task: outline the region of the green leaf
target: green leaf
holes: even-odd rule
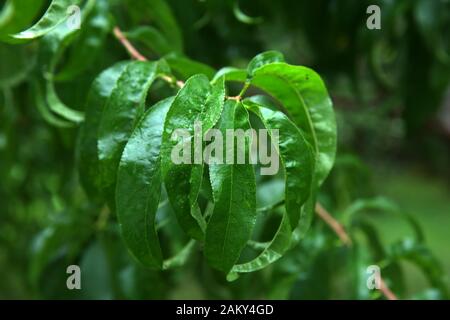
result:
[[[273,138],[274,132],[276,129],[279,142],[277,148],[285,173],[285,204],[292,230],[296,228],[299,222],[301,210],[302,206],[310,196],[311,187],[313,179],[314,167],[314,155],[308,143],[301,132],[284,113],[266,108],[256,103],[244,100],[244,104],[260,118],[264,125],[269,131],[270,136]]]
[[[149,62],[135,61],[128,64],[119,78],[103,110],[101,119],[98,130],[98,148],[101,184],[101,188],[104,194],[109,200],[109,205],[114,205],[114,193],[116,178],[116,174],[122,152],[129,137],[137,121],[142,115],[144,111],[147,92],[151,85],[158,76],[167,72],[167,67],[164,63],[158,62]]]
[[[41,19],[37,22],[31,27],[19,33],[14,34],[9,37],[19,40],[31,40],[42,36],[49,32],[62,23],[68,18],[67,9],[72,5],[79,5],[81,2],[81,0],[53,0],[49,7]]]
[[[316,170],[317,180],[317,185],[321,185],[325,179],[332,167],[334,162],[336,149],[336,123],[331,101],[324,85],[319,75],[312,70],[308,68],[300,66],[293,66],[283,63],[271,63],[263,66],[254,71],[251,84],[264,90],[270,94],[282,104],[295,124],[302,130],[307,140],[313,147],[317,156]]]
[[[108,0],[96,0],[93,9],[83,21],[82,27],[78,36],[73,43],[73,47],[67,60],[67,61],[55,77],[55,80],[60,81],[66,81],[79,75],[91,67],[104,45],[106,38],[112,27],[112,20],[109,11],[110,10]]]
[[[202,74],[207,75],[208,79],[212,79],[214,75],[215,70],[207,65],[190,59],[182,55],[175,53],[171,53],[163,57],[167,62],[171,68],[173,70],[181,76],[181,78],[186,79],[194,75],[198,74]]]
[[[282,218],[279,228],[278,228],[274,237],[261,253],[254,259],[248,262],[240,264],[235,265],[227,277],[229,280],[236,278],[238,273],[247,273],[252,272],[263,269],[272,263],[276,261],[281,258],[284,254],[290,247],[291,243],[292,229],[291,229],[288,216],[285,214]]]
[[[348,207],[345,210],[342,215],[343,216],[342,221],[348,227],[352,227],[353,222],[359,223],[358,218],[360,219],[363,217],[363,213],[368,211],[373,210],[384,212],[393,215],[397,216],[403,219],[410,225],[415,237],[416,241],[420,243],[424,241],[424,235],[422,230],[418,223],[413,216],[404,211],[394,203],[388,199],[381,197],[374,198],[364,199],[359,199],[354,202]]]
[[[182,52],[183,46],[183,39],[181,30],[174,16],[170,7],[165,0],[146,0],[142,1],[128,0],[127,2],[128,8],[133,16],[133,14],[139,17],[138,22],[143,19],[150,20],[157,27],[172,46],[177,52]]]
[[[42,8],[44,1],[42,0],[7,0],[0,14],[0,39],[8,41],[9,35],[20,31],[28,26],[40,11]]]
[[[73,123],[60,118],[52,113],[49,108],[43,96],[42,90],[36,80],[33,84],[33,90],[36,106],[39,112],[45,121],[49,124],[56,127],[63,128],[69,128],[74,126]]]
[[[251,164],[237,164],[235,159],[234,164],[210,164],[209,169],[215,204],[213,213],[208,223],[205,238],[205,255],[210,265],[224,272],[228,273],[239,258],[241,252],[250,238],[256,219],[256,193],[255,174]],[[227,101],[219,126],[225,137],[226,129],[241,129],[246,130],[251,129],[247,112],[240,102]],[[251,145],[251,140],[247,137],[244,150],[239,151],[240,145],[235,146],[234,154],[242,152],[247,155]]]
[[[195,247],[195,240],[190,240],[179,252],[172,257],[168,259],[165,260],[163,264],[163,270],[167,270],[179,267],[184,265],[193,251]]]
[[[247,74],[250,79],[253,77],[255,70],[267,64],[278,62],[285,62],[283,54],[277,51],[268,51],[261,53],[254,57],[249,63],[247,69]]]
[[[158,237],[155,227],[155,220],[161,193],[161,185],[162,181],[160,163],[160,152],[165,118],[168,111],[173,102],[174,98],[167,98],[150,108],[138,123],[125,147],[120,163],[117,176],[116,201],[117,215],[122,235],[130,251],[137,260],[147,267],[162,268],[162,255]]]
[[[242,69],[231,67],[225,67],[216,72],[212,80],[214,82],[215,82],[219,80],[232,81],[236,81],[241,82],[245,81],[247,75],[247,71]]]
[[[271,58],[282,59],[275,53],[269,53],[267,59],[264,59],[265,55],[255,58],[252,64],[262,64],[261,68],[248,66],[252,73],[250,84],[265,91],[281,103],[286,113],[302,132],[315,151],[317,157],[316,170],[316,179],[317,187],[321,185],[330,171],[334,163],[336,150],[336,142],[337,138],[336,123],[331,101],[325,86],[320,76],[311,69],[301,66],[294,66],[282,62],[264,63]],[[213,81],[224,78],[229,81],[248,82],[245,71],[233,68],[224,68],[215,75]]]
[[[420,268],[430,283],[433,287],[440,290],[443,296],[448,297],[448,292],[447,285],[445,282],[445,273],[442,269],[441,265],[434,255],[429,250],[424,244],[418,243],[414,240],[410,239],[406,239],[406,240],[393,244],[390,248],[388,256],[389,256],[389,261],[395,262],[402,259],[412,262]]]
[[[190,157],[190,164],[174,164],[171,158],[172,150],[179,142],[171,140],[171,136],[176,129],[187,129],[190,135],[189,146],[192,144],[194,136],[194,126],[196,122],[202,122],[202,133],[213,127],[218,120],[222,111],[225,93],[224,82],[218,82],[212,87],[205,75],[195,75],[188,79],[183,87],[178,93],[167,116],[164,130],[162,152],[162,171],[166,188],[171,191],[168,194],[170,202],[176,214],[182,228],[192,237],[199,240],[203,238],[204,219],[198,212],[196,205],[196,201],[201,185],[203,173],[203,161],[196,163],[194,158]]]
[[[76,123],[80,123],[84,120],[84,116],[83,112],[76,110],[70,108],[61,101],[56,92],[53,81],[49,80],[47,84],[46,90],[47,102],[51,110],[58,115],[66,119]]]
[[[41,59],[43,76],[46,81],[46,99],[51,111],[64,118],[78,124],[84,120],[84,114],[80,111],[72,109],[61,101],[56,92],[54,81],[54,75],[56,67],[65,49],[74,39],[79,30],[70,28],[62,23],[53,29],[42,39]],[[81,19],[83,23],[95,4],[94,0],[89,0],[83,8],[83,11]]]
[[[258,24],[262,23],[263,19],[260,17],[251,17],[245,14],[239,7],[239,1],[237,0],[235,0],[233,4],[233,12],[236,19],[243,23],[248,24]]]
[[[445,31],[448,26],[450,8],[450,4],[446,1],[436,1],[420,0],[415,2],[414,11],[414,17],[418,26],[418,28],[425,42],[429,48],[436,56],[439,60],[448,65],[450,64],[450,47],[448,42],[448,38]]]
[[[92,85],[87,99],[85,111],[86,115],[85,120],[81,126],[77,143],[77,160],[79,175],[82,184],[85,189],[88,196],[98,196],[100,189],[100,182],[98,162],[97,134],[100,123],[103,110],[118,80],[124,71],[126,67],[130,62],[119,62],[101,73],[94,81]]]

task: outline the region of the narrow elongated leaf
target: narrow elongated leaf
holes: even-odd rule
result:
[[[53,81],[48,81],[46,90],[47,98],[47,102],[53,112],[57,114],[66,119],[76,123],[80,123],[84,120],[84,116],[83,112],[76,110],[70,108],[61,101],[56,92]]]
[[[65,128],[69,128],[74,126],[73,123],[60,118],[51,112],[43,96],[39,83],[35,82],[33,84],[33,90],[35,101],[36,106],[39,112],[45,121],[49,124],[56,127]]]
[[[281,103],[291,119],[302,131],[315,151],[317,157],[316,172],[316,182],[319,187],[326,178],[334,163],[337,137],[335,116],[328,93],[319,75],[312,70],[302,66],[295,66],[280,62],[264,64],[264,56],[255,61],[256,65],[259,59],[263,66],[257,68],[251,67],[252,73],[250,84],[264,90]],[[224,78],[229,81],[247,82],[247,74],[243,69],[224,68],[215,75],[213,81]],[[282,58],[274,54],[274,60]]]
[[[269,130],[269,134],[273,137],[273,130],[278,130],[279,140],[279,144],[275,146],[280,157],[285,171],[285,204],[292,230],[296,228],[299,222],[301,209],[303,205],[310,196],[311,187],[313,179],[315,157],[308,143],[299,129],[288,118],[285,114],[280,111],[276,111],[269,109],[250,101],[244,101],[244,105],[248,106],[262,121],[265,127]]]
[[[167,73],[166,64],[159,62],[148,62],[136,61],[128,64],[119,78],[103,110],[98,132],[98,147],[101,183],[101,187],[106,197],[110,200],[110,205],[113,198],[116,178],[116,173],[123,149],[135,125],[137,120],[144,113],[144,105],[148,90],[156,78],[162,73]]]
[[[164,123],[167,112],[173,101],[172,97],[158,103],[147,111],[135,128],[123,152],[118,171],[117,179],[116,198],[117,215],[122,235],[133,256],[145,266],[150,267],[162,268],[162,255],[158,237],[155,226],[155,219],[161,193],[161,185],[162,181],[160,163],[160,152]]]
[[[100,182],[98,162],[97,134],[100,123],[103,110],[119,78],[129,62],[119,62],[101,73],[94,81],[92,85],[88,96],[85,110],[86,118],[80,129],[77,146],[77,157],[79,176],[83,186],[89,196],[95,196],[99,194],[100,186]]]
[[[205,240],[205,255],[210,265],[224,272],[228,273],[239,258],[241,252],[250,238],[252,230],[256,220],[256,191],[255,174],[251,163],[237,164],[235,159],[233,164],[210,164],[210,175],[215,202],[214,210],[207,226]],[[219,126],[225,137],[227,129],[241,129],[246,130],[250,129],[248,114],[240,102],[227,101]],[[236,145],[233,153],[242,152],[247,155],[251,144],[251,137],[246,139],[245,146]]]
[[[78,32],[78,30],[69,28],[65,25],[58,25],[42,38],[41,62],[43,66],[42,70],[43,76],[46,81],[46,99],[51,111],[65,119],[78,123],[82,122],[84,118],[84,114],[81,111],[75,110],[63,103],[57,94],[54,82],[54,75],[56,67],[65,49],[73,40]],[[89,0],[83,8],[81,19],[83,23],[95,4],[93,0]]]
[[[264,268],[281,258],[284,254],[290,247],[292,234],[292,230],[290,227],[289,219],[287,215],[283,215],[283,217],[279,227],[275,235],[271,241],[261,253],[258,257],[248,262],[240,264],[235,265],[230,272],[227,277],[229,280],[235,279],[238,273],[247,273],[256,271]]]
[[[300,66],[293,66],[283,63],[278,62],[265,65],[255,70],[252,79],[251,84],[256,86],[264,90],[281,102],[294,122],[303,132],[307,140],[313,147],[317,156],[316,172],[317,176],[317,185],[321,185],[325,179],[332,167],[334,162],[336,149],[336,124],[332,104],[326,89],[319,75],[312,70],[308,68]]]
[[[41,19],[34,25],[28,29],[16,34],[10,36],[14,39],[21,40],[29,40],[37,38],[42,36],[49,32],[68,18],[67,9],[72,5],[79,5],[81,2],[81,0],[53,0],[49,7]]]
[[[384,212],[389,214],[394,215],[403,219],[409,224],[414,234],[414,236],[417,242],[420,243],[424,241],[424,235],[422,230],[417,221],[411,215],[406,212],[402,211],[401,208],[391,201],[383,197],[378,197],[374,198],[364,199],[359,199],[354,202],[348,207],[345,210],[342,215],[343,216],[342,221],[348,228],[352,227],[352,223],[356,220],[357,224],[363,217],[362,213],[372,210]]]
[[[194,164],[195,158],[190,157],[190,163],[174,164],[171,157],[173,149],[179,142],[171,140],[172,135],[176,129],[186,129],[189,133],[189,152],[190,154],[194,133],[194,126],[196,122],[203,124],[201,134],[214,126],[220,116],[223,106],[225,91],[223,82],[218,82],[212,87],[205,75],[197,75],[188,79],[177,95],[167,116],[163,138],[162,157],[162,170],[166,189],[171,191],[168,194],[170,202],[176,214],[181,226],[190,236],[200,240],[203,236],[204,221],[196,207],[196,200],[201,186],[203,173],[203,162]]]

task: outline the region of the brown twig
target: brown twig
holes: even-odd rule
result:
[[[132,58],[141,61],[148,61],[148,59],[137,50],[131,43],[124,34],[119,27],[115,26],[113,30],[113,32],[115,36],[125,48],[129,54]],[[171,84],[174,84],[181,88],[184,86],[184,82],[180,80],[177,80],[167,75],[161,75],[161,78],[165,81]]]
[[[320,203],[316,203],[316,205],[315,210],[317,215],[329,225],[338,236],[345,245],[350,246],[352,245],[352,242],[350,238],[346,232],[343,226],[326,211]]]
[[[315,210],[316,214],[332,229],[346,246],[351,247],[353,243],[352,243],[351,239],[345,230],[345,228],[325,209],[320,203],[316,203]],[[380,287],[379,289],[385,297],[389,300],[398,300],[397,296],[391,291],[382,278],[380,278]]]
[[[132,58],[133,58],[140,61],[147,61],[147,58],[141,54],[139,52],[129,41],[120,29],[118,26],[114,27],[113,32],[115,36],[121,43],[126,49]]]
[[[388,300],[398,300],[397,296],[392,292],[381,277],[380,275],[380,287],[379,289]]]

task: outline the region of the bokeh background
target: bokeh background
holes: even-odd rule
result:
[[[311,67],[323,77],[333,101],[338,123],[338,150],[336,164],[320,195],[321,203],[339,219],[344,219],[345,213],[355,202],[370,199],[410,214],[421,227],[428,248],[436,259],[422,263],[398,262],[403,285],[392,283],[393,290],[405,298],[446,298],[430,275],[436,271],[449,291],[450,256],[450,0],[389,0],[379,1],[343,0],[307,0],[283,1],[168,0],[182,33],[185,56],[219,69],[224,66],[244,67],[253,56],[265,50],[281,50],[289,63]],[[238,284],[228,284],[212,271],[199,267],[201,258],[195,258],[187,267],[169,274],[141,270],[132,263],[114,227],[109,228],[95,205],[90,204],[79,183],[75,165],[75,148],[77,128],[63,129],[50,125],[39,110],[29,81],[40,65],[39,42],[23,45],[0,44],[0,298],[169,298],[370,298],[359,294],[348,284],[356,271],[347,265],[350,254],[324,225],[315,225],[311,239],[272,269],[244,279]],[[69,81],[57,82],[58,94],[71,107],[82,106],[91,82],[100,71],[115,62],[128,56],[111,34],[106,37],[105,46],[91,66]],[[381,244],[386,247],[410,237],[411,226],[388,210],[367,210],[364,217],[376,227]],[[139,24],[152,24],[141,12],[146,1],[114,1],[110,2],[116,23],[126,31]],[[84,271],[82,293],[65,291],[65,266],[68,261],[79,263]],[[368,30],[366,9],[372,3],[381,7],[381,30]],[[138,41],[136,45],[149,59],[159,56]],[[270,189],[259,196],[267,199],[274,191]],[[256,285],[259,279],[272,290]],[[274,282],[287,284],[275,288]],[[314,251],[307,246],[321,248]]]

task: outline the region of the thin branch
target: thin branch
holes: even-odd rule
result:
[[[317,215],[329,225],[330,227],[337,235],[346,246],[351,247],[352,243],[351,239],[345,230],[345,228],[325,209],[320,203],[316,203],[315,211]],[[385,297],[389,300],[398,300],[397,296],[391,291],[382,278],[380,278],[380,283],[381,285],[379,289]]]
[[[113,32],[115,36],[125,48],[131,57],[139,61],[148,61],[148,59],[137,50],[131,43],[124,34],[119,27],[115,26],[113,30]],[[180,80],[177,80],[167,75],[163,75],[159,76],[165,81],[171,84],[174,84],[180,88],[184,87],[184,82]]]
[[[338,236],[345,245],[350,246],[352,245],[352,242],[350,238],[346,232],[343,226],[335,219],[324,209],[320,203],[316,203],[315,212],[316,210],[317,215],[329,225]]]
[[[121,43],[126,49],[132,58],[133,58],[140,61],[147,61],[147,58],[140,53],[139,52],[129,41],[120,29],[118,26],[114,27],[113,32],[115,36]]]
[[[384,280],[383,280],[380,275],[380,287],[379,289],[388,300],[398,300],[398,298],[389,288],[386,284]]]

